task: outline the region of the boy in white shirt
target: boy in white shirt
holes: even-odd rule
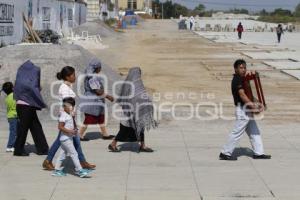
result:
[[[78,155],[73,143],[73,138],[78,132],[74,117],[72,115],[73,110],[74,112],[75,100],[73,97],[63,98],[63,109],[65,110],[60,113],[58,128],[61,134],[60,136],[61,148],[58,154],[57,163],[56,161],[55,169],[52,175],[55,176],[66,176],[66,174],[63,170],[62,164],[65,159],[67,155],[70,156],[75,166],[75,170],[77,175],[82,178],[87,176],[91,171],[92,170],[89,170],[83,169],[78,158]]]

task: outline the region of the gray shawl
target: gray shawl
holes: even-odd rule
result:
[[[154,110],[152,101],[147,93],[143,83],[141,79],[141,69],[138,67],[134,67],[129,70],[129,73],[125,81],[122,86],[120,97],[117,100],[123,110],[124,115],[127,119],[126,124],[134,129],[138,139],[140,137],[140,133],[145,130],[149,131],[151,128],[155,128],[158,126],[158,122],[154,118]]]

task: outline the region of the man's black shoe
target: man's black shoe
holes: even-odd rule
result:
[[[35,154],[40,155],[48,155],[48,152],[38,152]]]
[[[253,155],[253,159],[271,159],[271,155],[267,155],[264,154],[260,155]]]
[[[219,160],[225,160],[234,161],[238,159],[228,155],[226,155],[222,153],[220,153],[219,158]]]
[[[12,155],[17,156],[29,156],[29,153],[25,152],[21,152],[21,153],[14,152],[14,154]]]
[[[80,141],[90,141],[90,139],[85,137],[81,138],[80,137]]]

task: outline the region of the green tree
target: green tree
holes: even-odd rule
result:
[[[233,9],[229,10],[229,13],[240,14],[249,14],[249,11],[247,9],[241,8],[243,9]]]
[[[187,16],[189,15],[189,9],[186,7],[176,3],[174,5],[174,16],[172,17],[178,18],[180,15]]]
[[[203,4],[199,4],[199,5],[195,7],[193,11],[191,12],[193,16],[194,15],[204,16],[205,12],[205,6]]]
[[[165,18],[171,18],[173,15],[174,8],[173,7],[172,1],[166,1],[164,4],[164,14]]]
[[[160,3],[160,13],[162,13],[164,18],[167,19],[171,18],[172,16],[173,18],[174,12],[174,7],[172,3],[172,1],[167,1],[163,3]]]
[[[300,2],[295,9],[294,15],[295,17],[299,17],[300,19]]]
[[[289,10],[284,9],[280,8],[278,8],[274,10],[275,11],[271,13],[271,15],[286,16],[292,16],[292,12]]]
[[[246,9],[240,9],[240,13],[243,14],[249,14],[249,11]]]
[[[196,10],[200,12],[204,12],[205,10],[205,6],[202,4],[200,4],[193,9]]]
[[[267,16],[269,13],[264,9],[260,11],[259,14],[261,16]]]
[[[177,18],[179,18],[180,15],[187,16],[189,15],[189,11],[186,7],[176,3],[173,4],[172,1],[167,1],[163,3],[160,3],[159,5],[158,12],[161,13],[163,12],[163,15],[164,19],[168,19],[172,17]],[[162,9],[163,7],[163,11]]]

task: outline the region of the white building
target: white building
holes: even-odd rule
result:
[[[88,20],[92,20],[98,18],[99,18],[100,10],[100,1],[98,0],[84,0],[87,5],[87,18]]]
[[[249,19],[256,20],[260,17],[258,16],[251,15],[245,14],[238,14],[230,13],[216,12],[218,13],[213,13],[211,18],[216,19],[235,19],[239,20],[244,19]]]
[[[33,25],[33,29],[37,30],[41,30],[50,29],[59,33],[60,34],[68,35],[71,29],[85,22],[86,22],[86,4],[81,0],[0,0],[0,40],[6,44],[13,44],[21,42],[26,32],[25,27],[23,21],[23,14],[31,21]]]
[[[113,18],[117,15],[118,11],[116,10],[118,7],[118,1],[112,0],[84,0],[84,1],[87,5],[87,20],[90,21],[97,19],[105,20],[106,19]],[[109,10],[108,6],[112,3],[114,4],[114,9]]]

